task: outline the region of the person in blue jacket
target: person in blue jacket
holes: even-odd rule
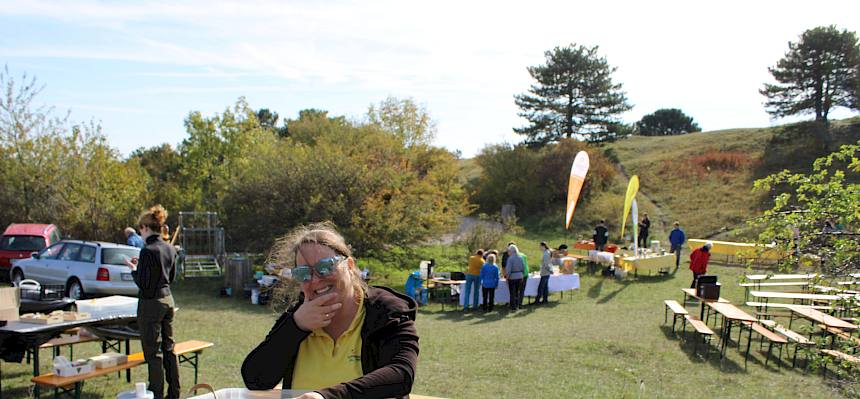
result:
[[[680,227],[680,223],[676,220],[673,225],[674,227],[669,236],[669,241],[671,245],[671,251],[676,254],[676,271],[679,267],[680,260],[682,247],[686,240],[685,233]]]
[[[499,269],[496,265],[496,254],[489,254],[485,263],[482,267],[480,273],[483,298],[482,308],[484,312],[489,312],[494,310],[494,294],[499,282]]]

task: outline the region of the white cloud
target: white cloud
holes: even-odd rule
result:
[[[802,1],[774,2],[731,1],[712,3],[681,1],[649,2],[634,1],[574,2],[435,1],[431,2],[385,1],[245,1],[239,2],[191,1],[105,2],[88,0],[50,1],[6,1],[0,3],[0,18],[26,18],[80,30],[79,37],[56,40],[20,37],[0,29],[9,39],[0,42],[0,53],[4,59],[44,57],[59,59],[114,60],[151,65],[144,71],[131,72],[135,76],[166,79],[163,84],[132,90],[189,95],[187,108],[196,109],[194,95],[215,91],[245,90],[252,103],[255,93],[270,92],[295,86],[368,97],[353,110],[379,100],[375,93],[391,93],[425,102],[440,122],[439,143],[469,155],[500,137],[515,142],[511,127],[520,125],[512,95],[526,91],[531,82],[525,67],[543,62],[543,51],[572,42],[599,46],[611,65],[619,67],[614,79],[622,82],[635,109],[624,116],[631,122],[660,107],[681,107],[707,129],[770,124],[757,91],[769,77],[766,68],[776,62],[786,50],[786,43],[810,27],[832,24],[860,32],[860,5],[856,2],[824,1],[812,8]],[[167,86],[179,78],[198,78],[211,81],[209,87]],[[224,83],[223,79],[256,79],[254,84]],[[257,84],[260,79],[271,79],[272,85]]]

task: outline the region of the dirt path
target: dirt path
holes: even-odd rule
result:
[[[639,209],[640,215],[647,207],[652,224],[650,232],[661,231],[668,234],[671,230],[672,223],[674,222],[666,213],[658,201],[650,197],[640,184],[640,188],[636,197],[639,205]],[[629,184],[630,178],[622,164],[615,164],[616,169],[626,184],[625,185]]]

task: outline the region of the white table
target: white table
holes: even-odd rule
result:
[[[550,293],[574,290],[580,288],[580,279],[578,274],[554,274],[550,276],[548,287]],[[497,304],[510,302],[510,296],[506,279],[500,279],[499,284],[495,290],[494,303]],[[526,282],[525,295],[533,297],[537,295],[537,290],[540,280],[540,276],[531,275]],[[460,305],[463,306],[465,299],[465,282],[459,285],[460,297]],[[483,302],[483,296],[479,291],[479,304]]]

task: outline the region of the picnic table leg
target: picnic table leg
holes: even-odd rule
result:
[[[669,309],[668,305],[664,305],[664,324],[668,323],[667,322],[668,309]],[[674,326],[674,320],[673,321],[673,328]],[[672,318],[674,319],[674,317]],[[674,331],[674,328],[673,329]]]
[[[748,337],[748,342],[746,351],[745,356],[745,368],[746,370],[749,355],[750,351],[751,341],[751,334],[752,328],[750,328],[750,334]],[[739,348],[740,346],[740,341],[739,343]]]
[[[126,339],[126,343],[125,354],[127,358],[130,353],[130,339]],[[129,368],[130,369],[126,369],[126,378],[127,382],[131,383],[131,369]]]
[[[40,375],[39,370],[39,353],[38,346],[34,347],[33,355],[34,377],[35,377]],[[33,392],[36,399],[40,399],[40,385],[36,384]]]

